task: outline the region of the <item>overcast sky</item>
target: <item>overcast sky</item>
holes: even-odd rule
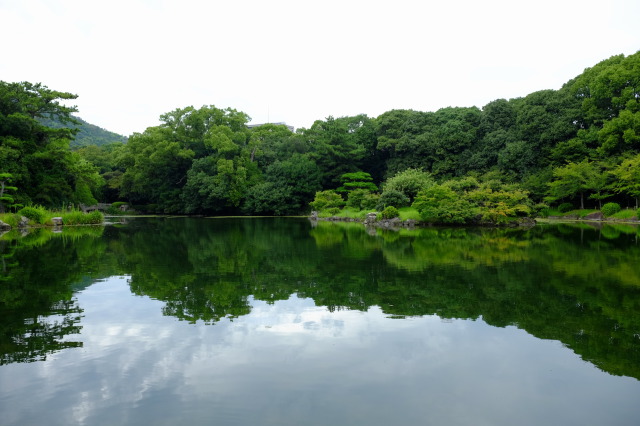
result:
[[[541,89],[555,89],[603,59],[620,53],[631,55],[640,49],[640,0],[557,0],[517,1],[511,0],[415,1],[249,0],[245,1],[63,0],[0,0],[0,80],[40,82],[53,89],[77,94],[78,115],[93,124],[126,135],[157,125],[159,115],[181,107],[209,105],[234,108],[248,114],[254,123],[283,121],[296,127],[309,127],[315,120],[364,113],[373,117],[392,109],[436,110],[448,106],[479,106],[499,98],[520,97]]]

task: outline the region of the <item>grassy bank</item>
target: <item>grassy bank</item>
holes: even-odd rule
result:
[[[556,219],[579,220],[585,219],[586,216],[591,214],[600,212],[600,210],[594,209],[579,209],[562,212],[552,209],[547,209],[541,217],[542,218]],[[603,213],[603,221],[612,221],[637,220],[640,213],[635,209],[623,209],[610,215],[606,215]]]
[[[60,217],[63,225],[83,225],[102,224],[104,221],[104,215],[97,210],[89,213],[85,213],[79,210],[48,210],[41,206],[30,206],[22,209],[15,213],[8,213],[0,214],[0,220],[8,224],[13,228],[17,228],[22,216],[28,219],[28,226],[34,227],[43,226],[54,226],[53,218]]]

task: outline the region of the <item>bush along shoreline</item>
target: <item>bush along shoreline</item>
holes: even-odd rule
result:
[[[433,221],[427,221],[408,218],[404,219],[399,216],[391,217],[386,217],[380,212],[372,212],[366,213],[364,217],[356,217],[345,215],[329,215],[325,212],[312,211],[308,219],[313,223],[318,221],[341,222],[354,222],[361,223],[368,227],[374,227],[395,230],[403,228],[410,228],[436,226],[444,226],[448,227],[457,226],[505,227],[530,227],[535,226],[536,220],[528,217],[516,218],[506,221],[499,222],[483,221],[479,216],[477,220],[461,223],[449,223]]]
[[[29,206],[21,209],[15,213],[6,213],[0,214],[0,231],[8,231],[14,229],[21,229],[43,227],[55,227],[85,225],[100,225],[104,223],[104,216],[101,212],[97,210],[87,213],[75,209],[63,211],[52,211],[40,206]]]
[[[562,206],[558,209],[543,208],[534,217],[532,209],[518,208],[502,201],[491,205],[470,204],[461,198],[449,197],[428,197],[424,194],[418,195],[412,206],[399,208],[391,206],[375,209],[361,209],[355,208],[328,191],[318,192],[315,202],[310,203],[312,207],[324,207],[313,211],[309,217],[310,221],[359,222],[367,226],[392,229],[432,226],[469,226],[492,227],[532,227],[539,221],[581,221],[594,223],[640,223],[636,209],[623,209],[616,203],[606,203],[598,210],[581,209],[573,210],[571,205]]]

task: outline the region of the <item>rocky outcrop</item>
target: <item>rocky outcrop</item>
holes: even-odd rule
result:
[[[603,216],[602,212],[597,211],[586,215],[582,218],[585,220],[598,220],[600,221],[604,219],[604,214]]]
[[[364,223],[366,225],[373,225],[377,220],[377,213],[375,212],[369,212],[371,213],[367,213]]]
[[[536,225],[536,220],[532,218],[528,217],[524,217],[526,218],[521,218],[516,222],[517,226],[522,227],[532,227]]]
[[[28,226],[29,219],[27,217],[23,216],[21,216],[19,221],[18,224],[18,228],[21,229],[27,228]]]
[[[12,229],[12,227],[8,224],[0,220],[0,231],[8,231]]]

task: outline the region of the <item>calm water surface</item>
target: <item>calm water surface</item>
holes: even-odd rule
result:
[[[636,227],[622,226],[601,228],[541,225],[529,230],[431,229],[398,232],[367,230],[360,224],[311,223],[304,219],[135,219],[124,225],[64,229],[59,235],[43,229],[21,237],[13,232],[0,237],[0,425],[328,425],[637,425],[640,417],[640,236]]]

